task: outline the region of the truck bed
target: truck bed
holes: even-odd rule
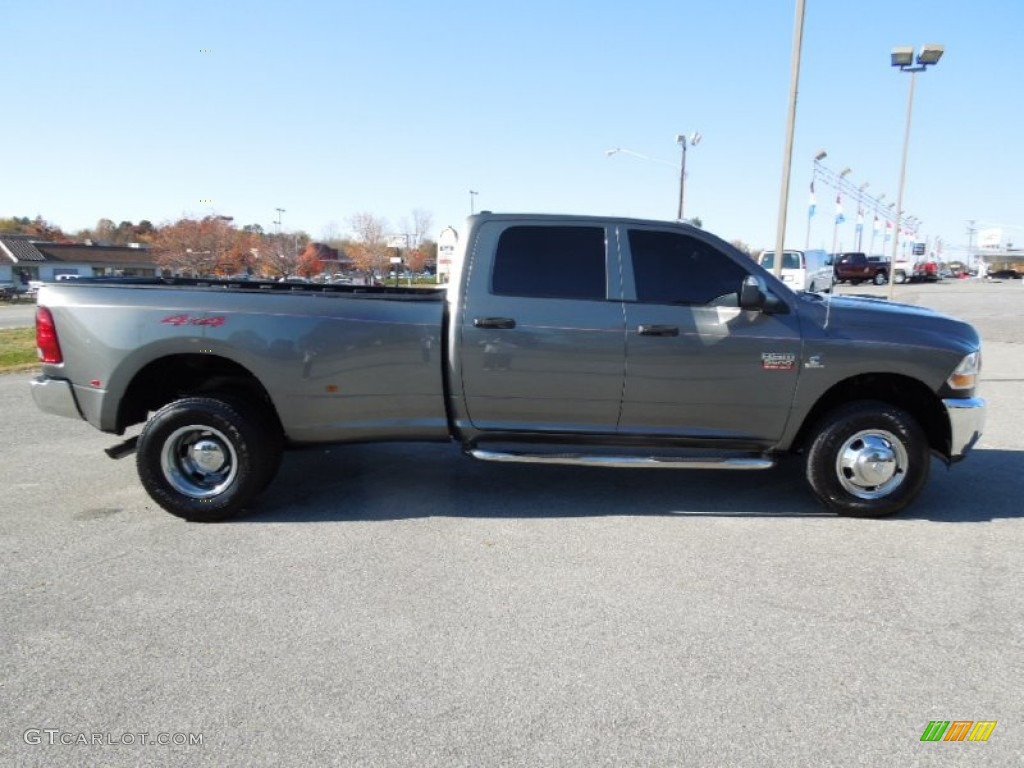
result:
[[[70,280],[42,287],[38,304],[51,310],[64,353],[64,363],[47,374],[69,380],[81,415],[100,430],[121,433],[127,425],[143,419],[147,392],[202,377],[221,382],[226,391],[256,382],[272,403],[290,443],[393,439],[447,439],[442,353],[444,298],[443,290],[372,286],[330,285],[174,278],[97,279]]]

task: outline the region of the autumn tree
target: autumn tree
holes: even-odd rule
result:
[[[323,270],[324,263],[321,257],[323,246],[318,243],[308,243],[297,259],[296,269],[296,273],[302,277],[311,278],[321,273]]]
[[[30,234],[31,220],[27,217],[18,217],[0,218],[0,232],[15,234]]]
[[[183,218],[161,227],[153,238],[153,247],[158,263],[177,272],[188,273],[198,276],[209,276],[218,272],[222,262],[236,243],[236,229],[231,225],[229,217],[209,216],[200,219]]]
[[[15,234],[23,234],[42,241],[59,242],[69,242],[69,238],[65,235],[59,226],[48,221],[38,215],[33,219],[21,217],[0,218],[0,232]]]
[[[301,232],[265,234],[258,237],[257,254],[257,268],[260,274],[266,277],[278,278],[296,275],[300,255],[310,239],[307,233]]]
[[[436,266],[437,254],[437,243],[429,239],[423,239],[417,247],[408,252],[406,259],[406,264],[409,269],[414,272],[423,272],[429,264]]]
[[[350,225],[353,232],[355,241],[349,254],[358,269],[383,274],[387,272],[388,266],[388,255],[386,241],[388,233],[387,220],[366,212],[354,215],[350,220]]]

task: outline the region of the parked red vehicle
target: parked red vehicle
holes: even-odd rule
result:
[[[922,260],[914,263],[912,280],[921,281],[938,281],[940,278],[940,272],[938,263],[933,260]]]
[[[840,283],[848,281],[853,285],[857,285],[863,282],[872,282],[878,286],[888,282],[889,262],[875,257],[870,257],[860,252],[836,254],[834,264],[835,282]]]

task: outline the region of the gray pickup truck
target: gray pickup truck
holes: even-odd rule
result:
[[[612,218],[484,213],[470,218],[447,290],[173,279],[82,280],[44,286],[38,296],[37,335],[43,372],[31,382],[35,403],[46,412],[85,420],[102,431],[119,435],[142,422],[140,434],[107,450],[115,458],[135,452],[139,477],[153,500],[175,515],[194,521],[219,521],[251,506],[276,473],[284,448],[311,444],[377,441],[456,441],[473,457],[485,460],[619,467],[766,469],[787,454],[803,454],[811,490],[829,509],[844,515],[879,516],[902,510],[918,495],[929,474],[931,454],[950,464],[964,457],[982,433],[986,403],[974,396],[981,361],[979,335],[970,325],[926,309],[881,301],[796,293],[721,239],[684,224]]]

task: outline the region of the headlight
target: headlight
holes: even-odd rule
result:
[[[951,389],[958,390],[965,390],[972,389],[976,386],[978,374],[980,373],[981,363],[980,349],[964,357],[947,380],[947,384]]]

